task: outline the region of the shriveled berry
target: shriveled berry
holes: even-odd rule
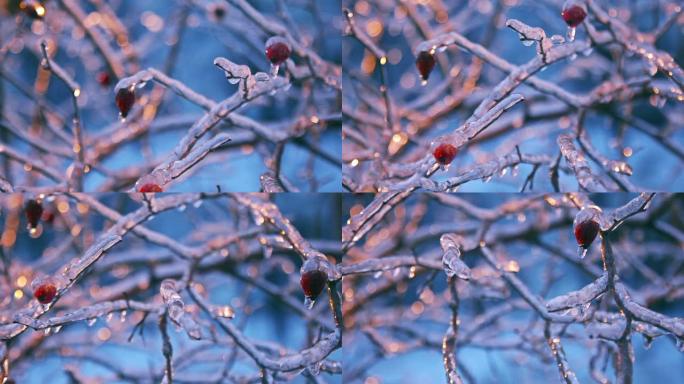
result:
[[[599,233],[600,227],[599,223],[594,220],[586,220],[575,225],[574,231],[575,237],[579,246],[585,249],[589,247]]]
[[[117,91],[115,99],[117,106],[119,109],[120,113],[123,118],[127,117],[128,114],[135,102],[135,94],[133,90],[128,88],[122,88]]]
[[[111,83],[111,78],[110,74],[106,71],[103,71],[97,74],[97,81],[101,86],[106,87],[110,85]]]
[[[150,183],[145,183],[139,187],[138,192],[145,193],[150,193],[163,192],[163,190],[158,184]]]
[[[30,228],[35,228],[37,227],[43,213],[43,208],[41,203],[36,200],[32,199],[26,203],[25,208],[25,212],[27,219]]]
[[[416,59],[416,66],[419,72],[422,81],[427,81],[431,72],[434,67],[436,62],[433,54],[427,51],[421,51],[418,55]]]
[[[562,9],[561,15],[563,19],[569,27],[574,28],[581,24],[587,15],[586,10],[581,6],[577,4],[569,4]]]
[[[55,214],[54,210],[50,209],[44,211],[41,217],[41,220],[46,223],[51,224],[53,223],[55,218]]]
[[[46,283],[39,285],[35,288],[34,293],[34,297],[42,304],[47,304],[51,303],[54,299],[57,293],[57,289],[55,285],[51,283]]]
[[[318,270],[312,270],[302,273],[301,276],[300,283],[306,297],[313,300],[317,298],[323,290],[327,281],[327,275],[324,271]]]
[[[266,55],[270,62],[274,65],[279,65],[285,62],[289,57],[291,53],[291,49],[290,46],[284,38],[277,36],[275,36],[268,39],[266,43],[266,47],[265,51]]]
[[[457,148],[451,144],[447,143],[442,143],[435,148],[433,152],[433,156],[438,163],[442,165],[447,165],[451,163],[455,157],[457,153]]]

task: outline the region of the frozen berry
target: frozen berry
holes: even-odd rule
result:
[[[43,208],[41,203],[36,200],[32,199],[26,203],[25,208],[25,212],[29,226],[29,228],[35,228],[37,227],[43,213]]]
[[[129,112],[133,106],[135,102],[135,94],[132,88],[122,88],[117,91],[115,100],[120,112],[121,117],[126,118]]]
[[[150,183],[145,183],[139,187],[138,192],[145,193],[150,193],[163,192],[163,190],[158,184]]]
[[[97,74],[97,81],[101,86],[106,87],[110,85],[111,83],[111,78],[110,74],[106,71],[103,71]]]
[[[583,6],[574,2],[568,2],[563,8],[561,15],[563,19],[569,27],[574,28],[581,24],[587,15],[586,11]]]
[[[57,290],[56,286],[51,283],[47,282],[39,285],[34,289],[34,297],[42,304],[48,304],[52,302],[56,296]]]
[[[54,222],[55,216],[55,212],[51,209],[49,209],[44,211],[41,217],[41,220],[46,223],[51,224]]]
[[[300,271],[301,275],[300,284],[307,300],[312,301],[318,297],[325,287],[328,277],[327,273],[323,264],[323,260],[318,257],[313,257],[308,259],[303,265]]]
[[[424,83],[428,80],[430,74],[434,67],[436,62],[434,56],[429,52],[425,51],[421,51],[418,55],[416,61],[416,66],[419,72],[421,79]]]
[[[579,246],[585,249],[589,247],[594,240],[598,234],[600,229],[600,225],[592,219],[576,224],[574,230],[575,237]]]
[[[279,65],[285,62],[289,57],[291,53],[291,49],[290,46],[285,39],[279,36],[275,36],[268,39],[266,43],[266,47],[265,51],[266,55],[270,62],[274,65]]]
[[[451,163],[455,157],[457,153],[457,148],[451,144],[447,143],[442,143],[435,148],[433,152],[433,156],[438,163],[442,165],[447,165]]]

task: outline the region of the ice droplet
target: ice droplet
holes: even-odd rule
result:
[[[308,297],[305,297],[304,303],[305,307],[309,310],[311,310],[315,304],[315,299],[313,299],[307,296]]]
[[[128,311],[124,310],[120,313],[120,322],[124,323],[126,320],[127,312]]]
[[[271,66],[270,73],[273,78],[277,77],[279,70],[279,65],[271,64]]]
[[[575,40],[576,32],[576,28],[574,27],[569,27],[567,33],[568,40],[569,42],[573,42]]]
[[[320,361],[309,366],[308,365],[308,369],[313,376],[318,376],[320,373],[321,365]]]
[[[188,207],[184,204],[182,205],[181,205],[177,208],[178,212],[184,212],[187,208]]]
[[[392,276],[396,278],[397,277],[398,277],[401,271],[401,268],[395,268],[392,273]]]
[[[644,342],[643,346],[645,350],[649,350],[651,348],[653,340],[653,338],[649,336],[643,334]]]
[[[113,312],[109,312],[111,313],[108,313],[106,317],[106,321],[107,323],[111,322],[111,321],[113,317]]]
[[[523,45],[528,47],[533,45],[534,43],[534,41],[532,40],[526,39],[521,41]]]
[[[242,79],[235,77],[227,77],[228,82],[231,84],[237,84]]]
[[[421,86],[423,86],[423,87],[427,85],[428,81],[426,80],[421,80]]]
[[[200,208],[202,206],[203,202],[202,200],[197,200],[197,201],[193,203],[193,207],[196,208]]]
[[[578,55],[576,53],[574,54],[573,54],[569,57],[569,61],[573,61],[577,59]]]
[[[50,327],[46,327],[44,331],[44,335],[47,336],[51,334],[52,330],[52,328]]]
[[[676,338],[676,346],[679,351],[684,353],[684,339],[682,338]]]
[[[492,180],[492,176],[491,175],[486,177],[483,180],[484,183],[487,183],[491,181]]]
[[[656,64],[651,61],[647,64],[647,70],[650,76],[654,76],[657,74],[658,70],[658,68]]]
[[[519,174],[519,167],[520,166],[516,165],[512,168],[511,174],[513,177],[517,177]]]
[[[504,177],[507,173],[508,172],[508,168],[505,167],[500,170],[500,177]]]
[[[88,320],[87,323],[88,326],[91,327],[97,322],[97,318],[92,318]]]
[[[445,52],[447,50],[447,46],[445,45],[441,45],[441,46],[437,48],[437,52]]]
[[[383,273],[383,271],[377,271],[373,274],[373,278],[377,279],[381,277]]]
[[[593,48],[589,48],[587,49],[582,52],[583,56],[588,56],[592,54],[593,52]]]
[[[588,250],[588,248],[585,248],[580,246],[579,248],[578,246],[578,254],[581,259],[584,259],[586,257]]]
[[[152,221],[155,217],[155,215],[151,215],[145,220],[150,221]]]

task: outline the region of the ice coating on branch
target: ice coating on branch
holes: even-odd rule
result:
[[[185,313],[184,303],[178,292],[178,289],[176,281],[172,279],[164,279],[161,284],[160,289],[160,293],[167,308],[169,317],[174,324],[179,327],[185,329],[189,337],[193,339],[201,339],[201,333],[198,325],[190,316]]]
[[[572,291],[562,295],[553,298],[547,301],[546,306],[548,310],[552,312],[569,309],[570,308],[589,303],[605,292],[608,282],[608,276],[604,274],[598,279],[576,291]]]
[[[461,260],[461,253],[460,248],[464,239],[457,234],[445,234],[440,237],[440,243],[443,253],[442,261],[445,272],[450,278],[455,276],[463,280],[469,280],[471,276],[470,268]]]
[[[236,84],[240,82],[240,80],[244,80],[248,78],[252,75],[250,70],[248,66],[236,64],[229,60],[221,57],[219,57],[214,60],[214,64],[220,68],[224,71],[226,77],[231,84]]]

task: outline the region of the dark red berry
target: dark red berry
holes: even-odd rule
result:
[[[266,47],[265,51],[266,55],[270,62],[274,65],[279,65],[286,61],[289,57],[291,53],[290,47],[286,40],[280,37],[276,36],[269,39],[266,43]]]
[[[51,209],[44,211],[41,217],[42,221],[48,223],[48,224],[52,224],[54,222],[55,216],[55,212]]]
[[[120,113],[123,118],[127,117],[128,114],[135,102],[135,94],[133,90],[128,88],[122,88],[117,91],[115,100],[118,108],[119,108]]]
[[[106,87],[110,85],[111,83],[111,78],[110,74],[106,71],[103,71],[97,74],[97,81],[101,86]]]
[[[30,228],[36,228],[41,218],[43,212],[43,208],[41,203],[36,200],[32,199],[26,203],[25,208],[25,212],[27,219]]]
[[[327,275],[324,271],[320,270],[313,270],[302,273],[300,281],[301,286],[304,292],[305,296],[313,300],[317,298],[323,290],[327,281]]]
[[[589,247],[599,233],[600,227],[599,223],[594,220],[587,220],[575,225],[574,231],[575,237],[579,246],[585,249]]]
[[[587,15],[586,11],[583,7],[579,5],[574,4],[566,7],[562,10],[561,15],[564,20],[569,27],[574,28],[581,24]]]
[[[433,156],[438,163],[442,165],[447,165],[451,163],[455,157],[457,153],[457,148],[451,144],[447,143],[443,143],[438,145],[433,152]]]
[[[139,187],[138,191],[142,193],[150,193],[163,192],[163,190],[159,185],[152,183],[146,183]]]
[[[434,56],[430,53],[426,51],[421,51],[418,55],[416,61],[416,66],[419,72],[421,78],[424,82],[428,80],[430,74],[434,67],[436,62]]]
[[[57,293],[57,289],[54,284],[49,283],[45,283],[38,286],[34,291],[34,297],[42,304],[47,304],[51,303],[54,299]]]

